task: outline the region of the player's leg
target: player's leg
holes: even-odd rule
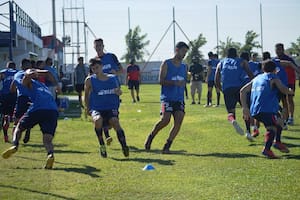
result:
[[[140,87],[139,81],[136,81],[135,85],[136,97],[136,98],[139,103],[140,99],[139,94],[140,89],[139,85]]]
[[[198,81],[197,86],[198,101],[198,103],[199,105],[201,101],[202,89],[202,81]]]
[[[191,81],[190,86],[191,91],[192,103],[190,104],[195,104],[195,96],[196,86],[196,82],[195,81]]]

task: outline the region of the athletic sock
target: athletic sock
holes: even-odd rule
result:
[[[217,105],[221,104],[220,103],[220,92],[217,92]]]
[[[98,129],[95,128],[96,136],[97,134],[98,141],[100,145],[104,145],[105,144],[103,139],[102,132],[102,128]]]
[[[272,146],[275,135],[275,132],[272,130],[268,130],[265,134],[265,149],[270,150],[271,146]]]
[[[208,91],[207,94],[207,104],[208,106],[211,101],[211,92]]]
[[[123,130],[121,129],[117,131],[117,136],[120,143],[122,147],[126,147],[127,146],[126,141],[125,134]]]
[[[244,120],[245,122],[246,130],[249,134],[250,132],[250,119],[246,120]]]
[[[277,126],[277,132],[275,137],[275,141],[277,142],[281,142],[281,138],[282,128],[281,126]]]

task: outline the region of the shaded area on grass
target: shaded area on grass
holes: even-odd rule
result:
[[[86,165],[82,167],[71,167],[67,168],[61,167],[56,167],[52,170],[60,170],[68,172],[72,172],[88,175],[94,178],[97,178],[101,176],[98,175],[94,173],[100,172],[100,170],[96,168],[91,166]]]
[[[119,161],[131,161],[145,163],[156,163],[162,165],[174,165],[175,161],[176,160],[167,160],[159,159],[143,158],[121,158],[123,159],[117,158],[111,158],[112,160]]]
[[[0,187],[5,188],[7,188],[17,190],[16,192],[21,190],[24,191],[30,192],[33,193],[41,194],[46,196],[50,196],[61,199],[70,200],[76,200],[73,198],[67,197],[60,195],[47,192],[39,191],[31,189],[19,187],[8,185],[6,185],[0,184]],[[9,194],[12,195],[13,195],[13,191],[12,193]]]

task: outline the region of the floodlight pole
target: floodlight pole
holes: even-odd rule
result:
[[[219,37],[218,22],[218,7],[216,4],[216,32],[217,46],[217,54],[219,54]]]
[[[175,24],[176,23],[175,16],[175,9],[173,6],[173,39],[174,49],[175,51],[176,39],[176,32],[175,27],[176,29]]]
[[[261,36],[261,51],[263,54],[263,30],[262,19],[263,21],[262,16],[262,5],[260,2],[260,22]]]

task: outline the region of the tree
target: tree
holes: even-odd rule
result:
[[[186,63],[190,65],[192,62],[192,58],[195,57],[199,58],[199,60],[202,60],[204,56],[203,55],[201,51],[199,49],[207,42],[205,37],[204,37],[202,33],[200,34],[199,34],[198,38],[190,42],[190,49],[187,56],[185,60]]]
[[[300,36],[299,36],[296,41],[297,42],[292,42],[291,45],[291,47],[287,49],[288,54],[289,54],[294,57],[295,57],[298,62],[300,62]]]
[[[237,42],[234,42],[231,37],[227,37],[226,40],[226,42],[220,41],[220,45],[218,46],[219,52],[219,53],[221,56],[222,57],[226,57],[227,55],[227,50],[230,48],[236,48],[238,52],[239,51],[241,47],[241,43]]]
[[[132,30],[131,28],[128,33],[125,37],[125,39],[127,47],[127,53],[120,59],[124,60],[125,58],[125,62],[128,63],[133,59],[136,61],[143,61],[143,56],[148,53],[145,49],[146,46],[149,45],[150,41],[148,40],[145,41],[147,34],[145,34],[141,35],[141,28],[138,26],[137,26]]]
[[[255,52],[253,52],[253,48],[261,48],[261,44],[260,46],[259,42],[255,41],[255,40],[259,35],[255,32],[251,30],[252,31],[247,31],[246,35],[245,36],[245,43],[241,48],[239,52],[241,53],[242,52],[248,52],[251,56],[251,54]]]

